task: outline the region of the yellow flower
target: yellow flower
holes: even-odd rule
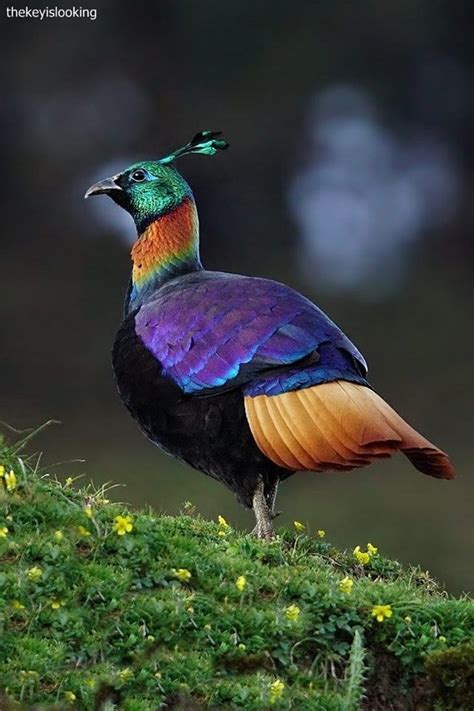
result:
[[[120,536],[130,533],[133,529],[133,519],[131,515],[123,516],[117,515],[114,520],[113,530]]]
[[[190,571],[184,568],[178,568],[180,569],[175,569],[173,572],[175,577],[182,582],[187,582],[191,579],[192,575]]]
[[[150,643],[155,641],[155,637],[152,635],[148,635],[147,634],[146,641],[150,642]]]
[[[65,605],[65,604],[64,600],[53,599],[50,603],[51,608],[54,610],[61,609],[59,608]]]
[[[354,549],[353,554],[356,559],[360,564],[364,565],[368,564],[370,560],[370,556],[368,552],[365,552],[361,551],[360,546],[356,546]]]
[[[77,697],[76,696],[74,692],[70,691],[66,691],[64,694],[64,696],[67,702],[72,703],[76,700]]]
[[[54,534],[54,539],[57,541],[61,541],[64,537],[64,535],[62,531],[60,530],[56,530]]]
[[[17,485],[17,478],[13,470],[10,470],[9,473],[4,475],[4,480],[6,485],[7,491],[11,493],[12,492],[14,491]]]
[[[353,584],[354,586],[354,581],[346,575],[339,583],[339,588],[342,593],[349,594],[352,592]]]
[[[413,621],[412,620],[411,616],[407,615],[406,617],[405,615],[404,621],[408,624],[409,624]]]
[[[273,704],[280,699],[284,692],[285,686],[284,682],[277,678],[270,686],[270,691],[269,700],[270,704]]]
[[[11,603],[11,607],[15,610],[20,611],[24,609],[25,609],[25,605],[23,605],[20,601],[16,600],[13,600]]]
[[[121,681],[126,682],[130,680],[133,677],[134,673],[131,669],[127,667],[119,672],[118,676]]]
[[[326,531],[321,529],[317,531],[318,536],[322,539],[323,538],[326,536]]]
[[[226,535],[226,531],[224,530],[219,530],[217,535],[220,537],[225,537]]]
[[[223,516],[219,515],[218,518],[218,523],[221,528],[224,529],[224,530],[229,528],[229,525],[226,520]]]
[[[96,680],[93,678],[89,678],[85,680],[84,683],[88,688],[94,689],[96,685]]]
[[[9,530],[8,528],[4,526],[2,528],[0,525],[0,538],[6,538],[9,532]]]
[[[0,478],[2,478],[4,476],[5,472],[5,467],[2,465],[0,465]]]
[[[80,536],[84,537],[88,537],[91,536],[91,532],[87,530],[84,526],[80,525],[77,528],[77,532]]]
[[[27,576],[29,580],[33,582],[37,582],[41,577],[43,573],[42,569],[38,566],[34,566],[27,571]]]
[[[447,640],[446,637],[441,635],[441,636],[438,637],[437,640],[439,643],[446,643]]]
[[[285,615],[288,620],[292,621],[292,622],[297,620],[301,612],[300,608],[296,605],[293,604],[285,608]]]
[[[297,532],[301,532],[305,530],[306,528],[306,526],[300,522],[298,521],[294,521],[294,527]]]
[[[89,504],[84,507],[84,514],[90,519],[91,519],[93,515],[92,506]]]
[[[376,618],[377,622],[381,623],[386,619],[390,618],[393,613],[390,605],[375,605],[372,609],[372,616]]]
[[[241,575],[236,579],[235,585],[240,592],[243,592],[247,584],[247,582],[245,576]]]
[[[73,484],[74,480],[72,477],[67,477],[65,481],[65,486],[71,486]]]
[[[367,550],[369,554],[369,556],[372,556],[378,553],[378,548],[374,546],[369,542],[367,545]]]

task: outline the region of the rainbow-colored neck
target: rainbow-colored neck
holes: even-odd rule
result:
[[[150,222],[139,236],[131,251],[132,265],[132,286],[130,296],[131,302],[143,302],[144,298],[164,282],[181,274],[202,269],[199,256],[199,224],[196,206],[193,197],[186,197],[177,206],[167,213]]]

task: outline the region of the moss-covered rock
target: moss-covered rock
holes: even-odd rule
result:
[[[474,636],[470,635],[472,642],[433,652],[427,657],[425,666],[434,689],[434,695],[440,702],[440,707],[447,710],[463,708],[474,709]]]
[[[107,501],[105,489],[79,488],[69,478],[62,484],[39,472],[3,444],[0,453],[0,620],[0,708],[30,708],[123,709],[127,711],[151,711],[155,709],[297,709],[303,711],[350,711],[356,709],[474,709],[472,647],[467,646],[474,633],[474,604],[467,599],[450,599],[424,572],[404,569],[396,562],[385,559],[373,546],[349,553],[336,550],[326,538],[299,531],[282,531],[274,543],[261,542],[231,528],[225,521],[209,522],[196,515],[188,505],[179,517],[159,516],[150,511],[132,511],[124,505]]]

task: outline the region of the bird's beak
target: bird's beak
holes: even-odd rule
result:
[[[87,190],[84,196],[86,198],[96,195],[105,194],[109,194],[115,191],[122,191],[122,189],[115,181],[116,176],[109,178],[105,179],[94,184]]]

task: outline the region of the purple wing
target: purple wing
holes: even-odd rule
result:
[[[347,379],[363,380],[367,369],[365,361],[357,349],[334,323],[310,301],[285,285],[264,279],[211,272],[200,272],[170,283],[158,291],[155,298],[140,309],[135,318],[136,331],[146,347],[160,362],[164,371],[185,393],[216,392],[229,387],[245,386],[247,395],[267,392],[272,394],[344,376],[342,371],[347,371]],[[312,364],[302,361],[312,354]]]

